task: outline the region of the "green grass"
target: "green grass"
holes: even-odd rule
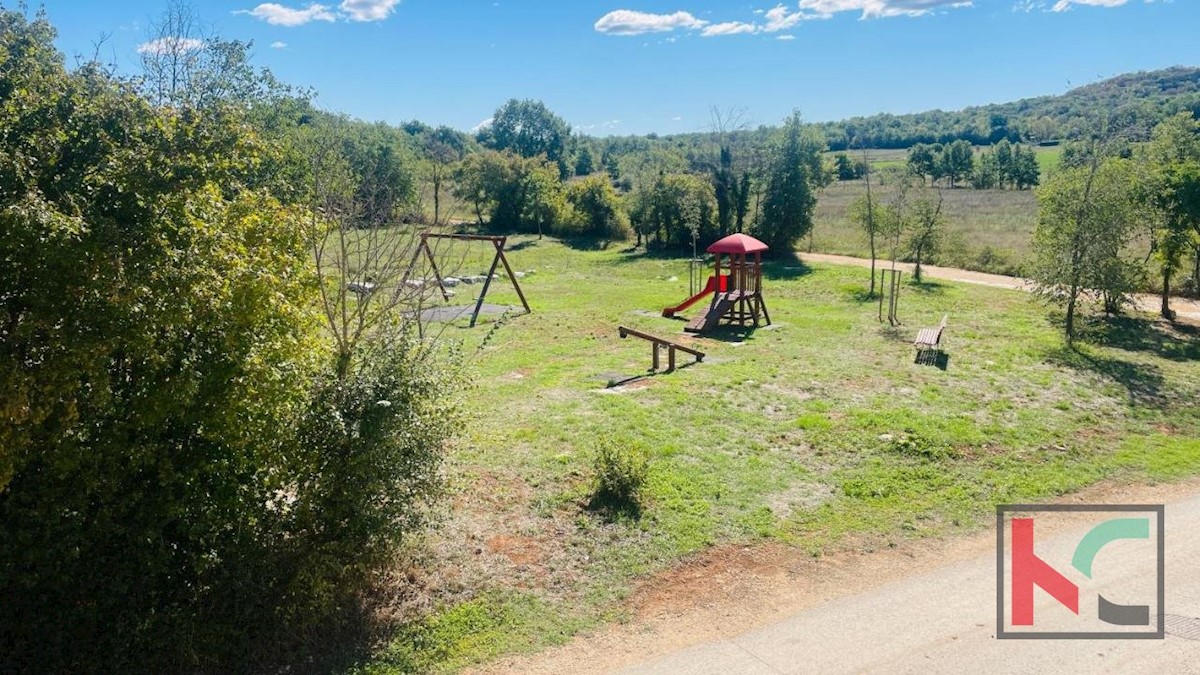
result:
[[[1036,148],[1036,156],[1040,170],[1042,182],[1058,171],[1061,165],[1062,145],[1050,147],[1040,147]]]
[[[620,394],[604,388],[609,380],[646,373],[649,345],[616,336],[618,324],[677,338],[683,324],[653,314],[686,296],[686,262],[608,250],[577,250],[557,242],[520,237],[511,256],[515,268],[537,270],[522,281],[535,313],[510,320],[473,358],[478,384],[466,394],[474,418],[449,459],[454,492],[447,521],[430,545],[431,611],[357,669],[365,674],[448,670],[565,641],[576,632],[627,616],[624,601],[638,582],[712,546],[777,541],[817,555],[865,538],[882,545],[905,538],[953,535],[985,525],[996,503],[1044,500],[1102,480],[1169,480],[1200,473],[1200,343],[1194,333],[1171,333],[1138,319],[1091,327],[1092,343],[1067,351],[1047,310],[1019,292],[948,283],[904,287],[899,306],[902,328],[880,326],[873,302],[863,300],[864,270],[776,261],[767,269],[766,296],[775,326],[741,339],[701,339],[705,363],[650,378]],[[640,516],[611,517],[588,509],[596,437],[638,438],[652,453]],[[918,327],[935,324],[949,312],[947,369],[915,365],[910,341]],[[489,329],[452,326],[446,333],[473,349]],[[502,284],[492,302],[516,302]]]

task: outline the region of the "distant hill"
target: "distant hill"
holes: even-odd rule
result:
[[[1187,109],[1200,116],[1200,68],[1177,66],[1161,70],[1126,74],[1070,90],[1064,94],[1029,98],[1013,102],[972,107],[950,112],[939,110],[903,115],[881,114],[816,125],[825,133],[831,149],[840,150],[850,147],[889,148],[907,148],[917,143],[948,142],[962,138],[979,145],[987,145],[1006,138],[1014,142],[1049,142],[1074,136],[1087,127],[1107,118],[1110,128],[1132,128],[1136,134],[1143,135],[1164,117]]]

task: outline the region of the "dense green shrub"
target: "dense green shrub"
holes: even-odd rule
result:
[[[0,599],[0,671],[228,671],[263,645],[322,619],[359,586],[364,571],[394,552],[437,494],[440,449],[455,416],[439,402],[451,384],[418,342],[383,351],[364,344],[343,366],[319,328],[312,260],[302,232],[314,220],[302,205],[281,203],[262,187],[274,183],[263,167],[280,166],[280,149],[262,140],[235,105],[153,107],[134,86],[92,66],[68,73],[47,22],[0,10],[0,197]]]
[[[584,235],[624,241],[631,233],[629,219],[621,199],[606,176],[591,176],[569,183],[567,190],[567,199],[573,210],[570,225],[572,229]]]
[[[569,211],[557,168],[543,157],[525,158],[511,152],[484,151],[468,156],[455,170],[455,194],[471,206],[480,225],[486,224],[499,231],[535,232],[540,235],[567,220]]]
[[[652,181],[642,186],[632,195],[631,218],[640,245],[644,237],[647,245],[665,246],[689,250],[694,237],[702,249],[717,236],[716,217],[717,204],[711,182],[699,176],[691,174],[661,174]]]
[[[594,452],[593,465],[595,480],[592,504],[608,509],[618,511],[639,510],[642,491],[648,476],[650,461],[648,450],[638,441],[621,442],[608,436],[597,441]]]

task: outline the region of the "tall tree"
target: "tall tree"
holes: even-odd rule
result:
[[[1170,320],[1174,314],[1170,308],[1171,281],[1182,264],[1185,251],[1200,250],[1195,238],[1200,229],[1200,220],[1195,217],[1195,167],[1200,164],[1200,122],[1188,113],[1180,113],[1162,122],[1153,129],[1152,139],[1145,152],[1149,167],[1144,193],[1145,201],[1157,217],[1152,218],[1151,238],[1162,281],[1161,294],[1161,314]]]
[[[459,132],[444,126],[424,132],[421,142],[421,151],[427,163],[429,184],[432,190],[434,211],[433,216],[433,225],[442,225],[442,200],[446,182],[451,178],[454,165],[463,159],[466,153],[466,144]]]
[[[479,132],[479,141],[487,147],[501,151],[507,150],[526,158],[533,158],[543,154],[550,163],[565,165],[565,153],[571,130],[564,120],[552,112],[540,101],[511,99],[495,111],[491,123]]]
[[[872,175],[867,152],[864,148],[862,163],[866,168],[864,176],[866,190],[864,195],[852,203],[850,207],[850,217],[867,235],[871,260],[870,273],[870,287],[869,294],[874,297],[876,289],[876,271],[877,249],[876,240],[885,215],[878,201],[874,198],[871,179]]]
[[[908,240],[908,248],[915,261],[914,277],[917,282],[921,282],[923,260],[936,253],[940,244],[945,219],[942,212],[943,198],[941,190],[937,190],[935,199],[927,193],[920,194],[912,201],[912,225]]]
[[[778,138],[768,177],[763,206],[763,218],[757,230],[767,244],[787,251],[812,228],[812,215],[816,202],[816,191],[824,185],[825,173],[820,159],[825,142],[805,127],[798,112],[794,112],[787,118]]]
[[[744,110],[737,108],[723,110],[713,105],[710,110],[712,132],[715,140],[716,156],[709,166],[717,208],[717,218],[718,234],[722,236],[729,233],[733,226],[739,187],[737,174],[734,168],[734,153],[733,144],[737,133],[744,130],[747,126]]]
[[[923,185],[928,177],[934,176],[936,171],[937,157],[934,150],[931,146],[922,143],[918,143],[910,149],[907,162],[909,170],[915,175],[920,177]]]
[[[974,168],[974,158],[971,144],[964,140],[957,140],[945,147],[942,152],[939,163],[942,175],[948,179],[950,187],[954,187],[957,183],[971,175]]]
[[[1100,152],[1093,151],[1088,165],[1062,170],[1038,190],[1039,212],[1033,244],[1036,257],[1032,269],[1037,293],[1043,298],[1065,308],[1064,330],[1069,343],[1075,339],[1078,305],[1085,292],[1122,291],[1127,281],[1110,262],[1121,257],[1135,230],[1136,214],[1134,193],[1135,171],[1131,161],[1118,158],[1102,158]]]
[[[751,176],[749,171],[744,171],[737,185],[735,201],[735,224],[736,232],[741,233],[744,231],[746,218],[749,212],[752,187]]]

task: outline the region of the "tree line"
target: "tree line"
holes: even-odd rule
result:
[[[449,170],[454,182],[450,192],[466,205],[478,226],[497,230],[602,238],[614,241],[636,236],[637,244],[655,247],[689,247],[694,239],[704,242],[735,232],[752,232],[774,246],[789,248],[809,230],[817,191],[829,181],[829,171],[822,159],[825,143],[796,113],[752,148],[736,142],[734,133],[714,131],[706,148],[696,148],[689,160],[672,152],[647,147],[645,153],[631,153],[615,160],[613,154],[601,152],[597,163],[589,142],[571,136],[569,125],[538,101],[511,100],[495,111],[491,124],[476,135],[477,150],[459,159]]]

